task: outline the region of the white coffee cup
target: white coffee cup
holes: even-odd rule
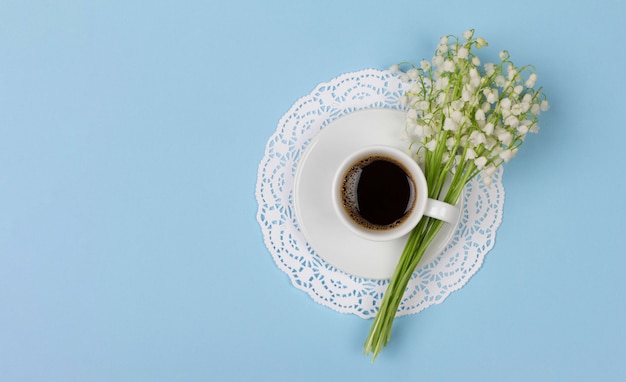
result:
[[[397,239],[409,233],[425,215],[451,224],[457,221],[459,210],[455,205],[428,198],[428,187],[424,174],[415,160],[408,154],[394,147],[382,145],[374,145],[359,149],[346,157],[336,171],[332,185],[332,200],[336,214],[346,227],[356,234],[368,240],[383,241]],[[406,174],[406,181],[401,181],[401,172]],[[396,213],[386,216],[387,210],[392,210]],[[366,213],[377,218],[365,218]],[[405,213],[401,211],[406,200]],[[375,161],[376,166],[368,166]],[[375,191],[368,192],[368,187]],[[395,197],[402,194],[401,198]]]

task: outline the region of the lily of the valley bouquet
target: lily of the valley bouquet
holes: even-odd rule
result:
[[[431,61],[423,61],[418,65],[407,63],[392,66],[390,70],[409,83],[410,88],[399,100],[407,109],[405,134],[409,142],[409,149],[423,168],[428,184],[429,197],[452,204],[457,203],[466,184],[479,174],[483,182],[489,185],[498,167],[512,159],[528,134],[539,132],[538,119],[541,112],[548,110],[548,103],[540,88],[535,90],[537,76],[533,66],[515,67],[507,51],[500,52],[500,63],[482,63],[474,51],[488,45],[483,38],[474,38],[474,30],[468,30],[459,38],[452,36],[442,37]],[[390,338],[393,321],[409,280],[429,245],[445,222],[431,218],[423,218],[412,231],[386,291],[365,344],[365,352],[375,359]]]

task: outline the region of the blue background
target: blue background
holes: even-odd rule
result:
[[[626,240],[625,69],[626,5],[621,0],[565,3],[533,0],[518,2],[449,0],[444,3],[409,0],[373,1],[113,1],[32,2],[4,0],[0,5],[0,381],[313,381],[330,380],[362,381],[401,380],[440,381],[626,381]],[[491,44],[484,53],[496,57],[500,49],[509,49],[516,64],[534,63],[553,108],[541,118],[542,132],[530,138],[504,172],[506,204],[496,243],[478,274],[442,304],[397,320],[392,341],[373,365],[361,352],[370,321],[335,312],[312,301],[275,266],[256,220],[255,187],[259,162],[281,116],[312,88],[341,74],[368,68],[385,69],[396,62],[430,58],[440,35],[461,33],[471,27]]]

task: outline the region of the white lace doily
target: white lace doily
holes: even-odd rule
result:
[[[351,313],[363,318],[374,317],[390,280],[373,280],[353,276],[331,266],[314,252],[299,229],[294,210],[292,194],[293,182],[298,160],[313,137],[328,124],[339,117],[358,110],[372,108],[402,109],[397,100],[407,86],[390,72],[369,69],[357,72],[344,74],[326,83],[319,84],[310,94],[298,100],[280,120],[276,131],[268,141],[264,156],[259,166],[256,190],[258,205],[257,218],[264,236],[264,241],[278,267],[287,274],[295,287],[307,292],[316,302],[342,313]],[[494,246],[496,231],[501,221],[505,195],[502,183],[502,168],[494,177],[492,187],[486,188],[478,178],[467,184],[464,193],[464,209],[461,221],[448,245],[436,258],[418,267],[409,283],[397,315],[414,314],[432,305],[443,302],[450,293],[461,288],[479,269],[488,251]]]

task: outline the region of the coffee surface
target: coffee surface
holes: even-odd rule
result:
[[[384,230],[391,229],[402,223],[414,205],[416,197],[416,192],[414,182],[401,165],[392,159],[384,156],[369,156],[358,161],[350,167],[345,176],[342,191],[343,204],[345,209],[354,221],[363,227],[374,230]]]

